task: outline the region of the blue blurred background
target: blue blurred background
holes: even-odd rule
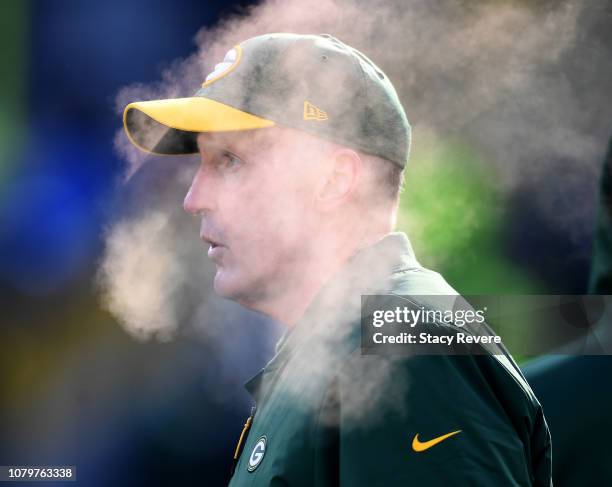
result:
[[[153,82],[171,62],[194,52],[193,38],[199,29],[250,3],[221,1],[31,1],[6,0],[0,3],[0,111],[0,375],[2,382],[0,464],[75,464],[82,485],[223,485],[227,479],[234,446],[250,407],[250,398],[241,385],[271,358],[273,338],[281,332],[278,326],[254,315],[246,316],[239,338],[240,361],[227,364],[227,351],[193,333],[183,333],[168,343],[134,341],[100,305],[94,281],[103,248],[103,227],[122,216],[123,204],[144,181],[163,177],[164,169],[153,164],[142,169],[126,186],[118,185],[125,167],[113,149],[113,139],[121,122],[114,105],[118,89],[135,82]],[[578,239],[567,229],[550,224],[530,203],[528,187],[507,197],[495,193],[478,151],[455,134],[445,147],[430,155],[430,164],[414,171],[412,179],[431,182],[449,205],[431,203],[432,186],[414,184],[403,198],[399,227],[419,234],[417,250],[427,242],[427,254],[444,253],[463,257],[440,262],[438,268],[458,290],[468,293],[509,292],[586,293],[592,239],[587,235]],[[575,199],[594,199],[597,175],[589,174],[568,192],[560,190],[553,203],[560,212],[569,211]],[[466,239],[458,238],[462,230],[442,208],[470,207],[476,216],[475,228]],[[430,215],[432,223],[424,228],[411,228],[410,210]],[[491,208],[501,205],[505,208],[502,217]]]

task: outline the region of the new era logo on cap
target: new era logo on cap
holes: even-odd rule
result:
[[[321,121],[328,120],[328,116],[326,112],[307,101],[304,101],[304,109],[303,116],[304,120],[312,120]]]

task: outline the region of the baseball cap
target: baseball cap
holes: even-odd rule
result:
[[[409,155],[411,132],[407,117],[391,82],[381,69],[362,53],[328,34],[306,35],[275,33],[250,38],[233,47],[207,77],[198,91],[192,97],[133,102],[124,109],[124,126],[130,140],[143,151],[165,155],[198,153],[196,138],[199,132],[239,131],[270,127],[277,125],[294,128],[390,161],[404,168]]]

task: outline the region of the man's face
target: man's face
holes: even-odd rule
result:
[[[209,248],[208,255],[217,266],[214,282],[215,291],[220,295],[248,305],[271,297],[282,290],[299,271],[300,266],[307,257],[311,231],[315,215],[311,204],[320,164],[308,149],[312,144],[309,136],[293,130],[275,127],[249,131],[199,134],[200,165],[184,203],[185,211],[202,216],[200,236]]]

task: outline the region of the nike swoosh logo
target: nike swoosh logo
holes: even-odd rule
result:
[[[418,436],[418,432],[415,436],[412,442],[412,449],[416,452],[421,452],[426,450],[436,445],[450,437],[455,435],[461,432],[463,430],[458,430],[435,438],[431,440],[424,442],[419,441]]]

